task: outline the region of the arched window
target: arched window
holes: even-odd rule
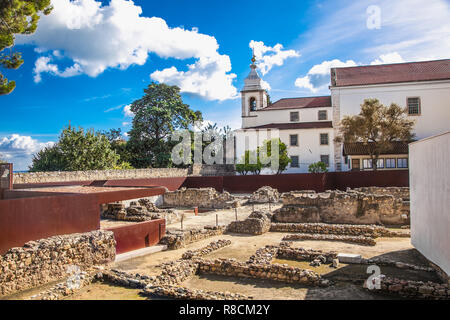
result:
[[[256,109],[256,99],[253,97],[251,97],[249,101],[250,109],[250,111],[255,111]]]

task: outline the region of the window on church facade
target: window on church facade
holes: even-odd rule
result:
[[[292,135],[290,135],[290,145],[293,146],[298,146],[298,135],[296,134]]]
[[[318,120],[327,120],[327,111],[325,110],[322,110],[318,111]]]
[[[291,157],[291,162],[290,166],[293,167],[298,168],[299,166],[299,157],[297,156],[291,156],[290,159]]]
[[[328,168],[329,166],[329,155],[321,155],[320,157],[320,161],[324,163]]]
[[[421,112],[420,107],[420,98],[416,97],[412,97],[407,99],[408,110],[408,114],[411,115],[420,115]]]
[[[290,120],[291,122],[295,122],[299,121],[299,112],[290,112]]]
[[[328,133],[321,133],[320,136],[320,145],[327,145],[329,144]]]
[[[253,97],[251,97],[249,103],[250,107],[250,111],[255,111],[256,109],[256,99]]]

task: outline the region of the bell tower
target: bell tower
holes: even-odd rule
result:
[[[256,111],[267,107],[268,103],[268,95],[265,89],[261,85],[261,79],[257,71],[256,60],[254,53],[251,62],[253,63],[250,66],[251,69],[249,74],[244,80],[244,86],[241,91],[242,105],[242,118],[247,117],[254,116]]]

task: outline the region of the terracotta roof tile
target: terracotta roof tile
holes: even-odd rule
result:
[[[450,59],[443,60],[393,64],[367,66],[332,68],[331,75],[332,87],[338,87],[377,84],[392,83],[414,82],[438,80],[445,80],[450,79]]]
[[[291,98],[287,98],[281,99],[263,109],[257,111],[265,111],[285,109],[309,108],[326,107],[331,107],[331,96],[324,96],[320,97],[309,97]]]
[[[294,129],[303,129],[324,128],[332,128],[332,122],[330,121],[322,121],[320,122],[310,122],[288,123],[274,123],[258,126],[246,128],[243,128],[243,130],[250,129],[277,129],[281,130]]]
[[[373,143],[365,144],[362,142],[356,142],[354,143],[344,143],[344,146],[343,151],[344,155],[369,155],[369,145],[373,145]],[[408,143],[402,142],[394,142],[393,141],[391,150],[383,153],[384,154],[408,154]]]

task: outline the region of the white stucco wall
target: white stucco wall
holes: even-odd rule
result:
[[[445,132],[450,130],[450,81],[436,81],[432,82],[422,82],[403,84],[392,84],[335,88],[331,88],[332,95],[338,94],[340,107],[340,119],[347,115],[354,115],[359,114],[361,105],[366,98],[377,98],[385,105],[389,105],[395,103],[402,107],[406,107],[408,97],[420,97],[421,103],[421,114],[417,116],[409,116],[410,119],[416,120],[414,131],[418,139],[422,139],[428,137]]]
[[[410,144],[409,148],[410,158],[411,215],[411,240],[413,245],[428,259],[437,265],[450,276],[450,161],[450,132],[432,137]]]
[[[250,112],[253,117],[242,118],[243,122],[242,124],[242,128],[264,125],[274,123],[292,123],[290,120],[290,112],[299,112],[299,122],[319,122],[318,117],[318,110],[327,110],[327,120],[321,120],[325,122],[328,121],[332,121],[332,107],[324,107],[322,108],[307,108],[291,109],[273,110]]]
[[[240,130],[236,131],[237,138],[236,141],[236,155],[239,160],[244,153],[246,147],[251,150],[255,150],[257,146],[262,145],[262,142],[270,137],[279,137],[283,143],[287,146],[289,156],[299,156],[299,167],[288,167],[284,173],[307,173],[310,164],[320,161],[320,155],[329,155],[330,166],[328,168],[329,171],[335,171],[334,160],[334,150],[333,146],[334,134],[333,128],[322,128],[320,129],[313,129],[265,130]],[[320,133],[328,133],[329,145],[320,145]],[[290,146],[290,135],[294,134],[298,135],[298,146]],[[270,174],[271,172],[263,170],[262,174]],[[247,139],[247,147],[244,140]]]

